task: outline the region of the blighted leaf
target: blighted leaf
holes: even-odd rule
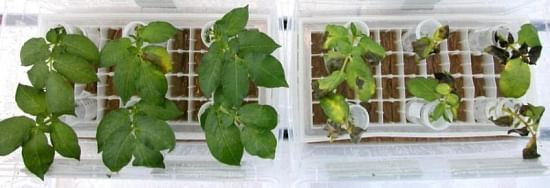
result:
[[[406,82],[407,89],[411,94],[415,96],[423,99],[427,101],[432,101],[437,100],[440,96],[435,90],[435,89],[439,83],[438,80],[434,79],[422,78],[413,78]]]
[[[449,26],[450,25],[446,25],[439,27],[435,33],[434,34],[433,38],[437,41],[441,41],[447,39],[449,36],[450,31]]]
[[[255,54],[253,55],[247,55],[246,61],[248,66],[248,70],[250,74],[251,78],[257,86],[269,88],[284,87],[288,87],[288,84],[285,78],[284,70],[281,63],[274,57],[270,55],[264,56],[261,54]],[[250,58],[250,56],[263,56],[263,58]]]
[[[327,72],[331,73],[335,71],[340,70],[343,65],[344,61],[345,61],[346,57],[345,55],[339,52],[335,51],[328,51],[328,53],[327,53],[323,56],[325,68],[326,68]]]
[[[19,84],[16,93],[15,98],[17,105],[20,109],[26,113],[33,115],[37,115],[42,114],[47,112],[46,103],[46,95],[44,91],[43,93],[43,90],[36,89],[30,86]]]
[[[508,134],[515,133],[521,136],[528,136],[530,132],[529,131],[527,127],[522,127],[524,128],[512,129],[508,131]]]
[[[154,21],[141,28],[138,32],[139,37],[141,37],[145,42],[154,43],[158,43],[165,42],[171,38],[176,34],[177,30],[174,26],[167,22],[161,21]]]
[[[75,55],[79,56],[83,58],[89,62],[95,64],[99,62],[99,51],[96,45],[88,38],[82,35],[76,34],[69,34],[64,36],[62,41],[61,42],[61,46],[62,44],[65,48],[66,52]]]
[[[246,127],[242,129],[241,136],[242,143],[246,151],[251,155],[258,156],[265,159],[274,159],[276,150],[277,142],[276,138],[271,131],[263,129],[259,129],[252,127]]]
[[[327,25],[325,29],[327,36],[323,45],[324,50],[325,49],[335,49],[344,53],[348,53],[351,49],[351,45],[350,41],[351,39],[349,35],[348,29],[342,26],[338,25]]]
[[[55,150],[60,154],[65,157],[72,158],[80,160],[81,149],[79,145],[78,138],[75,131],[68,125],[63,122],[58,120],[55,120],[52,122],[50,136],[51,142]]]
[[[54,68],[61,74],[67,78],[71,81],[75,83],[92,83],[98,81],[95,69],[84,59],[78,56],[67,54],[61,54],[55,58]]]
[[[229,36],[233,36],[237,34],[241,31],[244,30],[246,25],[248,21],[249,16],[248,9],[248,4],[247,6],[233,9],[227,13],[219,20],[214,24],[218,25],[214,28],[223,28],[222,32],[228,35]]]
[[[534,47],[541,46],[541,44],[536,27],[534,25],[530,24],[526,24],[522,25],[520,30],[518,34],[518,43],[521,44],[526,44],[530,47]]]
[[[352,143],[356,144],[360,142],[361,140],[362,134],[367,131],[361,128],[353,126],[352,131],[350,133],[350,138]]]
[[[35,127],[35,123],[32,119],[22,116],[16,116],[0,121],[0,156],[4,156],[11,153],[21,146],[28,140],[31,135],[31,128]]]
[[[28,40],[27,40],[22,47],[20,52],[20,56],[21,62],[23,66],[27,66],[39,63],[45,62],[48,58],[50,54],[49,46],[43,38],[32,38]]]
[[[100,64],[98,64],[102,67],[108,67],[119,64],[119,63],[131,60],[130,56],[131,56],[129,49],[132,45],[131,42],[129,38],[120,38],[122,39],[109,40],[101,50],[100,57]]]
[[[275,128],[277,124],[278,120],[277,115],[278,117],[277,111],[272,107],[268,105],[252,104],[248,104],[243,106],[239,109],[237,113],[241,121],[244,125],[248,127],[252,127],[260,129],[271,130]]]
[[[35,88],[40,89],[44,88],[47,79],[49,74],[49,68],[46,62],[40,62],[35,64],[34,64],[31,69],[27,72],[28,77],[31,83]]]
[[[326,114],[330,120],[337,124],[343,124],[347,122],[348,121],[349,113],[349,107],[343,96],[338,94],[331,94],[333,95],[328,95],[321,98],[320,103],[321,107],[323,110],[324,114]]]
[[[439,73],[434,73],[434,77],[441,83],[446,83],[452,85],[454,83],[454,79],[452,75],[448,73],[443,73],[437,72]]]
[[[54,150],[48,143],[46,135],[38,129],[33,129],[29,140],[23,145],[22,154],[24,163],[26,168],[39,178],[43,180],[46,173],[53,162],[54,156]]]
[[[153,45],[149,45],[142,49],[143,53],[143,58],[155,64],[160,67],[164,74],[172,71],[173,67],[172,66],[172,60],[170,55],[166,49],[166,48],[158,46]]]
[[[489,120],[493,122],[495,125],[503,127],[511,127],[514,121],[514,118],[511,116],[503,116],[496,119],[490,118]]]
[[[413,50],[421,60],[424,59],[425,59],[433,52],[436,44],[433,41],[433,40],[427,37],[424,37],[422,38],[412,42]]]
[[[323,78],[322,79],[318,81],[319,85],[319,89],[323,90],[327,90],[329,91],[333,90],[337,87],[344,81],[345,77],[345,73],[341,71],[336,71],[332,73],[327,77]]]
[[[537,144],[536,137],[531,137],[530,141],[529,142],[525,148],[523,150],[523,159],[535,159],[540,157],[540,154],[538,154],[537,149]]]
[[[48,78],[46,82],[46,101],[48,112],[59,115],[66,114],[74,114],[75,104],[73,87],[69,83],[63,76],[56,72],[50,72]]]
[[[504,69],[500,76],[499,85],[499,89],[503,97],[510,97],[517,98],[521,97],[526,93],[530,86],[531,77],[531,73],[528,64],[523,63],[521,59],[512,59],[506,64]]]
[[[201,61],[198,68],[200,89],[204,96],[209,97],[211,96],[213,92],[217,89],[221,82],[222,75],[223,61],[224,55],[222,51],[222,42],[215,42],[211,44],[211,45],[208,51]]]
[[[239,53],[256,53],[271,54],[275,50],[280,47],[274,40],[264,33],[256,30],[244,30],[246,31],[241,31],[238,35]]]
[[[542,50],[542,46],[536,46],[538,47],[534,47],[530,48],[529,53],[528,51],[529,59],[529,64],[531,65],[535,65],[539,58],[541,54]]]
[[[346,68],[346,82],[349,87],[355,91],[361,101],[367,101],[375,94],[376,90],[376,85],[375,80],[367,65],[363,62],[361,57],[353,56]]]

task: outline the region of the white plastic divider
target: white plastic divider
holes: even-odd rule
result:
[[[189,62],[184,64],[185,68],[189,72],[174,72],[166,74],[168,85],[167,99],[177,102],[187,103],[186,106],[187,111],[183,112],[186,116],[183,120],[170,121],[169,123],[175,131],[177,140],[204,140],[204,134],[199,125],[198,118],[194,117],[201,106],[195,103],[204,103],[209,100],[202,96],[197,96],[198,88],[197,82],[198,76],[195,69],[198,62],[196,62],[195,55],[207,53],[207,49],[196,49],[196,42],[202,44],[199,33],[203,25],[222,16],[221,14],[152,14],[140,13],[138,14],[105,14],[101,15],[79,14],[57,14],[40,16],[39,26],[42,34],[45,34],[50,28],[61,25],[72,26],[85,30],[91,40],[101,49],[108,41],[108,32],[111,28],[116,30],[121,29],[127,24],[134,21],[138,21],[146,23],[152,21],[160,20],[169,22],[174,25],[179,29],[188,31],[189,38],[181,42],[188,43],[188,46],[181,49],[173,49],[174,38],[163,44],[162,44],[173,57],[176,53],[181,55],[186,53],[188,59],[175,63]],[[94,138],[97,125],[107,110],[107,101],[115,100],[112,104],[118,102],[118,108],[122,105],[119,97],[112,93],[108,93],[107,89],[114,91],[112,83],[109,83],[114,73],[110,70],[106,68],[99,68],[97,73],[99,80],[97,83],[97,94],[90,96],[76,97],[76,101],[83,100],[95,100],[97,104],[96,118],[93,120],[85,120],[74,118],[67,118],[68,123],[74,127],[80,138]],[[276,28],[273,28],[272,22],[267,15],[251,15],[248,27],[252,28],[256,28],[273,36],[277,36]],[[254,96],[245,98],[245,102],[256,102],[264,104],[271,104],[274,102],[271,89],[257,88],[257,97]],[[180,96],[172,96],[171,94],[175,87],[182,87],[187,84],[187,88],[182,89],[187,93]],[[181,78],[183,77],[187,78],[187,83],[177,86],[172,83],[172,78]],[[279,57],[278,53],[274,53],[275,57]],[[84,87],[81,85],[74,88],[79,88]],[[273,132],[277,133],[278,129]]]
[[[441,42],[440,53],[435,55],[440,59],[441,70],[450,72],[451,64],[451,56],[461,55],[462,59],[462,72],[454,73],[453,76],[462,78],[464,94],[461,100],[464,106],[465,120],[454,122],[450,128],[442,131],[434,131],[406,120],[406,105],[407,101],[415,100],[415,97],[406,97],[406,78],[419,77],[434,77],[428,74],[426,59],[417,64],[419,74],[411,75],[405,75],[405,55],[414,55],[413,52],[403,50],[401,33],[412,28],[421,21],[430,18],[425,16],[409,16],[405,18],[401,16],[338,17],[303,17],[298,22],[298,70],[299,95],[301,99],[300,106],[300,114],[295,116],[298,120],[296,135],[299,142],[317,142],[328,141],[327,134],[322,125],[313,125],[313,105],[319,102],[312,100],[311,82],[321,78],[312,77],[312,57],[322,57],[324,54],[313,54],[311,46],[312,42],[311,33],[324,33],[324,27],[328,24],[344,24],[351,20],[358,20],[363,21],[369,26],[374,41],[381,42],[380,33],[387,31],[398,33],[395,40],[396,51],[387,51],[386,55],[396,55],[397,75],[391,73],[382,75],[380,64],[375,67],[375,77],[377,85],[377,94],[367,102],[377,105],[377,112],[368,112],[378,114],[378,121],[370,123],[369,129],[362,137],[461,137],[500,136],[507,135],[506,129],[495,125],[489,122],[476,122],[474,116],[474,103],[475,95],[474,78],[482,78],[485,82],[483,88],[488,98],[497,98],[496,78],[500,75],[495,74],[493,57],[483,52],[469,50],[468,34],[476,30],[503,24],[513,26],[521,25],[526,18],[511,16],[470,16],[452,17],[447,15],[436,17],[444,24],[450,25],[451,32],[459,32],[461,49],[449,50],[448,41]],[[400,102],[399,112],[400,122],[384,122],[384,102]],[[382,80],[384,78],[397,78],[399,98],[384,98],[382,94],[384,86]],[[484,69],[483,74],[472,74],[472,54],[482,54],[483,60],[482,65]],[[354,102],[359,102],[357,98],[348,100]],[[349,136],[342,136],[341,139],[349,139]]]

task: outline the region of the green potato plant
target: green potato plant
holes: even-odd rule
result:
[[[518,34],[517,42],[511,34],[505,37],[497,34],[494,36],[498,44],[485,48],[485,52],[489,53],[498,59],[505,66],[504,71],[500,74],[499,89],[503,97],[519,98],[525,95],[530,86],[531,74],[529,65],[535,65],[541,55],[542,47],[536,28],[531,24],[523,24]],[[522,136],[526,136],[531,135],[529,142],[523,150],[523,159],[534,159],[541,156],[537,152],[537,133],[540,120],[545,110],[544,106],[536,106],[532,104],[524,104],[518,109],[512,109],[508,108],[504,109],[506,115],[495,119],[491,118],[490,120],[499,126],[508,127],[513,128],[507,133],[516,133]]]
[[[248,94],[249,82],[253,81],[257,86],[268,88],[288,87],[283,68],[280,62],[271,54],[280,46],[266,34],[255,29],[246,28],[249,16],[248,6],[232,9],[220,19],[215,22],[212,28],[207,31],[208,41],[212,42],[208,50],[198,68],[200,89],[203,95],[213,99],[214,104],[206,109],[200,117],[201,126],[205,133],[207,145],[214,158],[223,163],[230,165],[240,165],[244,151],[261,158],[274,159],[277,143],[276,138],[272,131],[278,123],[278,113],[272,106],[259,104],[242,104]]]
[[[458,111],[460,104],[460,98],[456,92],[456,89],[453,87],[454,79],[450,74],[446,73],[435,73],[434,76],[436,78],[425,78],[419,77],[408,80],[406,84],[408,92],[414,96],[425,100],[429,102],[438,101],[438,103],[435,108],[433,112],[431,112],[429,118],[431,122],[435,121],[441,118],[448,122],[453,122],[458,115]],[[450,118],[449,114],[448,111],[450,111],[452,115]]]
[[[338,94],[336,88],[344,82],[353,90],[358,97],[360,101],[366,102],[375,94],[376,88],[375,80],[371,71],[370,66],[376,65],[386,56],[385,49],[357,28],[353,22],[347,27],[336,25],[327,25],[325,30],[326,32],[326,39],[322,47],[329,50],[324,56],[325,66],[330,75],[319,80],[313,83],[314,92],[313,97],[320,100],[321,107],[328,120],[326,127],[331,142],[341,135],[347,133],[349,134],[352,142],[357,144],[360,140],[361,136],[366,130],[355,126],[350,116],[350,112],[348,104],[344,96]]]
[[[99,53],[97,48],[91,40],[84,36],[76,34],[67,34],[63,27],[56,27],[48,31],[45,38],[31,38],[24,43],[20,52],[21,64],[31,69],[26,73],[32,85],[19,84],[16,91],[15,99],[18,107],[28,115],[8,118],[0,122],[0,156],[6,156],[22,146],[22,155],[25,166],[28,170],[41,179],[43,179],[45,174],[53,162],[55,152],[64,157],[80,160],[81,151],[76,133],[71,127],[61,120],[60,115],[75,115],[74,83],[92,83],[98,80],[94,67],[99,61]],[[47,135],[49,133],[49,142]]]
[[[424,60],[426,59],[431,55],[439,53],[440,49],[440,45],[439,44],[445,40],[448,39],[449,35],[449,25],[445,25],[438,28],[431,37],[423,37],[412,42],[413,51],[416,55],[416,61],[419,62],[420,60]]]

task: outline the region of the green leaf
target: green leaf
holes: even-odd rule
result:
[[[245,29],[245,27],[247,24],[249,16],[248,9],[248,4],[247,6],[233,9],[224,15],[220,20],[216,21],[216,27],[214,28],[223,28],[222,32],[229,36],[233,36],[237,34],[241,31]]]
[[[530,24],[526,24],[522,25],[520,30],[518,33],[518,43],[521,44],[525,43],[530,47],[534,47],[541,46],[541,44],[536,27],[534,25]]]
[[[168,84],[164,74],[155,67],[150,63],[141,63],[141,70],[136,83],[136,87],[139,95],[142,99],[144,101],[148,103],[155,104],[160,104],[164,102],[166,93],[168,88]]]
[[[340,71],[336,71],[332,73],[327,77],[323,78],[317,82],[319,82],[319,89],[324,90],[331,91],[335,89],[337,87],[344,81],[345,77],[345,76],[344,72]]]
[[[155,64],[160,67],[164,74],[165,73],[171,72],[173,68],[172,65],[172,60],[170,55],[166,49],[166,48],[158,46],[153,45],[149,45],[142,49],[144,57],[144,59],[149,61]]]
[[[17,88],[15,99],[17,104],[20,109],[26,113],[33,115],[37,115],[42,114],[47,112],[46,103],[46,95],[42,90],[36,89],[30,86],[19,84]]]
[[[118,62],[117,66],[115,66],[115,73],[113,78],[115,90],[118,96],[120,96],[124,105],[137,91],[136,86],[136,81],[139,78],[141,69],[140,64],[140,60],[137,58],[131,58],[126,61],[122,61]]]
[[[57,43],[59,38],[58,32],[59,28],[52,28],[47,32],[46,36],[46,40],[51,43]]]
[[[211,106],[209,107],[201,114],[199,118],[200,118],[200,125],[202,130],[205,131],[205,127],[206,121],[210,113],[214,113],[214,107]]]
[[[277,143],[276,139],[272,132],[268,130],[258,129],[251,127],[244,127],[241,133],[241,137],[242,143],[245,149],[249,154],[263,158],[268,159],[275,159],[275,154]]]
[[[439,83],[438,80],[434,79],[422,78],[413,78],[406,82],[407,89],[410,93],[416,97],[418,97],[430,102],[438,99],[440,96],[435,90],[435,89]]]
[[[425,59],[431,55],[436,45],[433,40],[427,37],[424,37],[422,38],[412,42],[413,50],[421,60],[424,59]]]
[[[39,63],[44,62],[47,60],[50,55],[50,52],[49,47],[45,40],[42,38],[32,38],[28,40],[27,40],[22,47],[20,52],[20,56],[21,62],[23,66],[27,66]]]
[[[103,163],[113,172],[117,172],[121,170],[125,166],[129,163],[132,158],[132,155],[134,151],[136,146],[136,142],[137,142],[135,137],[132,133],[131,129],[119,129],[115,132],[113,132],[109,138],[105,140],[103,147],[102,154]]]
[[[55,150],[60,154],[65,157],[72,158],[80,160],[81,149],[79,145],[78,138],[74,130],[69,126],[63,122],[58,120],[55,120],[52,122],[50,136],[51,142]]]
[[[63,76],[56,72],[50,72],[48,79],[46,82],[46,101],[48,112],[59,115],[66,114],[74,114],[75,103],[74,96],[74,92],[72,87]]]
[[[46,81],[48,78],[49,72],[49,68],[46,62],[41,62],[34,64],[31,69],[27,72],[28,77],[31,83],[35,88],[40,89],[44,88],[45,86]]]
[[[152,168],[165,168],[163,155],[158,151],[155,151],[150,149],[146,146],[143,144],[137,141],[133,155],[135,158],[133,161],[132,165],[135,166],[142,166]]]
[[[54,156],[54,150],[48,143],[46,135],[38,129],[33,129],[29,140],[23,145],[22,154],[24,163],[27,169],[37,176],[43,180],[44,179],[44,175],[48,170],[50,166],[53,162]]]
[[[247,68],[244,62],[240,61],[234,61],[236,62],[229,61],[231,62],[225,62],[223,67],[224,71],[222,73],[222,84],[223,88],[224,96],[226,100],[230,106],[240,106],[243,99],[247,96],[249,87],[248,72]]]
[[[438,103],[434,109],[430,114],[430,121],[436,121],[444,116],[444,114],[446,109],[446,105],[443,103]]]
[[[280,47],[274,40],[264,33],[256,30],[246,30],[239,33],[238,36],[239,52],[244,54],[249,53],[256,53],[271,54],[275,50]]]
[[[451,93],[452,89],[450,85],[446,83],[439,83],[436,87],[435,89],[437,93],[441,94],[442,95],[447,95]]]
[[[140,142],[144,144],[151,149],[158,151],[169,149],[170,151],[174,149],[176,141],[174,132],[166,122],[161,120],[156,119],[151,117],[138,115],[139,116],[134,117],[135,134],[137,138]]]
[[[147,25],[141,28],[138,35],[146,42],[153,43],[160,43],[165,42],[171,38],[176,34],[177,30],[174,26],[167,22],[159,21],[154,21],[156,22],[151,22]]]
[[[31,135],[31,129],[35,126],[35,122],[27,117],[21,116],[17,116],[0,121],[0,156],[4,156],[10,154],[26,142]]]
[[[375,80],[370,70],[367,66],[363,61],[361,57],[353,56],[346,68],[346,82],[349,87],[355,91],[361,101],[367,101],[375,94],[376,90],[376,85]]]
[[[130,116],[129,112],[125,109],[121,109],[112,111],[106,114],[100,122],[97,129],[96,136],[98,148],[98,152],[102,151],[105,144],[110,140],[114,133],[121,132],[129,132],[132,130]]]
[[[247,62],[248,68],[251,78],[255,83],[258,86],[270,88],[283,87],[288,87],[288,83],[286,81],[284,71],[282,66],[280,62],[274,57],[270,55],[266,56],[263,54],[250,54],[245,57],[245,61]]]
[[[132,44],[129,38],[120,38],[122,39],[118,39],[112,40],[107,42],[103,48],[101,49],[100,58],[100,62],[99,66],[104,67],[109,67],[115,65],[116,65],[120,62],[128,61],[131,59],[131,55],[132,55],[129,50]]]
[[[349,113],[349,107],[343,96],[338,94],[330,94],[332,95],[328,95],[321,98],[320,103],[322,109],[325,115],[327,115],[329,119],[335,123],[340,125],[345,123],[348,121]]]
[[[248,104],[243,106],[239,109],[237,113],[241,121],[244,125],[248,127],[252,127],[260,129],[271,130],[275,128],[278,122],[278,115],[276,110],[272,107],[268,105],[252,104]]]
[[[379,59],[383,59],[386,56],[385,53],[386,52],[384,48],[378,43],[367,36],[363,36],[360,41],[359,43],[359,47],[360,46],[366,50],[366,51],[378,56]]]
[[[99,62],[99,53],[98,49],[94,43],[88,38],[82,35],[76,34],[69,34],[65,36],[64,36],[62,42],[61,40],[61,45],[63,45],[68,53],[79,56],[83,58],[89,62],[95,64]]]
[[[450,33],[449,25],[445,25],[440,27],[439,27],[434,34],[433,39],[437,41],[442,41],[448,38]]]
[[[61,54],[55,58],[54,67],[57,71],[71,81],[75,83],[90,83],[97,82],[98,80],[96,73],[94,69],[91,64],[90,64],[84,59],[74,55],[66,54]]]
[[[222,49],[222,42],[217,42],[212,43],[208,51],[204,57],[199,65],[198,69],[199,77],[199,82],[200,88],[204,96],[209,97],[211,96],[213,92],[217,89],[221,82],[221,79],[224,55]]]
[[[136,106],[139,111],[142,112],[147,115],[161,120],[172,120],[178,117],[183,113],[178,110],[178,109],[176,105],[173,101],[167,100],[166,99],[163,105],[155,105],[139,102]]]
[[[523,62],[520,58],[509,60],[500,76],[499,85],[499,89],[501,93],[504,97],[510,97],[517,98],[522,97],[526,93],[529,88],[531,79],[531,74],[530,70],[529,65]]]
[[[241,138],[239,129],[234,125],[227,126],[219,125],[218,121],[214,121],[218,118],[208,118],[207,116],[207,121],[205,125],[205,129],[206,141],[210,152],[214,158],[221,162],[225,164],[232,165],[239,165],[243,155],[243,146],[241,142]],[[214,113],[209,113],[208,117],[216,114]]]
[[[211,115],[208,115],[205,120],[207,121],[205,122],[216,122],[218,126],[230,126],[234,125],[234,118],[233,116],[221,111],[220,106],[214,106],[211,111]]]

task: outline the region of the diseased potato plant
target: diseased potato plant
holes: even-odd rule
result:
[[[94,43],[84,36],[75,34],[67,34],[63,27],[57,27],[48,31],[45,38],[32,38],[25,42],[20,52],[22,66],[31,67],[27,74],[32,86],[18,84],[15,99],[19,108],[28,115],[9,118],[0,122],[0,155],[7,155],[22,146],[22,154],[25,167],[36,176],[42,179],[53,162],[55,152],[65,157],[80,160],[81,151],[76,133],[71,127],[61,120],[60,115],[75,115],[75,103],[73,87],[74,83],[89,83],[96,82],[98,78],[93,67],[99,62],[99,52]],[[49,142],[46,134],[49,134]]]
[[[440,49],[440,45],[439,44],[445,40],[448,39],[449,35],[449,25],[445,25],[438,28],[431,37],[423,37],[412,42],[413,52],[415,52],[416,56],[416,60],[417,62],[421,60],[423,60],[429,57],[430,55],[439,53]]]
[[[205,97],[213,98],[214,104],[205,110],[200,118],[201,126],[205,133],[207,145],[214,158],[223,163],[231,165],[239,165],[245,149],[249,154],[264,158],[274,159],[277,142],[275,137],[271,131],[275,128],[278,122],[276,109],[268,105],[254,104],[243,104],[244,99],[248,95],[249,81],[253,81],[257,86],[269,88],[288,87],[282,65],[272,54],[280,46],[267,35],[255,29],[249,29],[245,28],[249,19],[248,6],[232,10],[214,23],[213,27],[208,32],[209,39],[206,40],[212,42],[208,50],[198,68],[200,89]]]
[[[328,50],[324,57],[325,66],[330,75],[313,83],[314,95],[313,97],[320,100],[321,107],[328,120],[326,127],[328,131],[328,136],[332,142],[341,135],[346,133],[350,135],[352,142],[356,143],[360,142],[361,134],[367,130],[354,126],[350,113],[349,107],[344,96],[336,92],[336,88],[345,81],[348,87],[352,89],[358,97],[360,101],[366,102],[375,94],[376,88],[375,80],[369,67],[379,63],[385,56],[385,49],[357,28],[353,22],[347,27],[336,25],[327,25],[325,30],[327,36],[323,47]]]
[[[505,65],[504,71],[500,74],[499,87],[502,96],[506,97],[519,98],[525,95],[530,86],[531,77],[531,73],[529,65],[535,65],[541,55],[542,47],[536,28],[531,24],[523,24],[518,34],[517,42],[511,34],[506,37],[495,34],[495,40],[498,41],[498,45],[486,47],[484,51],[499,59],[500,63]],[[517,109],[513,109],[507,108],[503,109],[506,115],[495,119],[490,118],[496,125],[513,128],[507,133],[516,133],[522,136],[527,136],[531,133],[531,137],[523,152],[523,159],[529,159],[538,158],[536,139],[540,120],[545,110],[544,106],[537,106],[530,104],[526,104]]]
[[[406,83],[408,91],[414,96],[425,100],[429,102],[438,101],[438,103],[435,108],[433,112],[431,112],[429,118],[431,122],[435,121],[441,118],[448,122],[452,122],[458,115],[458,111],[460,103],[460,98],[456,92],[456,89],[453,87],[454,83],[454,79],[451,74],[445,73],[435,73],[434,76],[436,78],[424,78],[420,77],[411,79]]]
[[[118,172],[133,159],[132,165],[156,168],[164,168],[164,158],[161,152],[165,150],[172,151],[176,145],[175,134],[166,121],[176,118],[181,114],[173,102],[165,98],[168,86],[165,74],[172,70],[172,60],[166,49],[158,45],[167,41],[175,35],[177,30],[174,26],[166,22],[157,21],[142,25],[138,25],[135,29],[135,33],[127,37],[109,41],[101,51],[99,67],[114,67],[114,87],[117,94],[120,98],[124,107],[106,114],[98,126],[96,135],[98,150],[102,155],[103,162],[112,172]],[[140,101],[130,100],[133,96]]]

